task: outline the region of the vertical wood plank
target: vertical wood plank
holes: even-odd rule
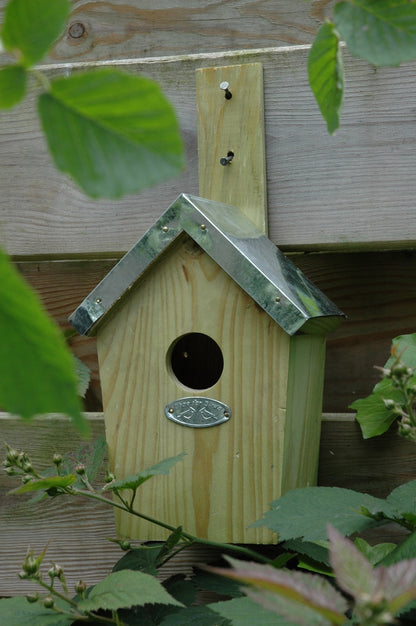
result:
[[[261,62],[252,64],[198,69],[196,73],[196,82],[198,129],[199,186],[200,196],[238,207],[251,219],[262,232],[267,233],[267,221],[266,204],[267,198],[264,123],[263,84],[263,70]],[[226,166],[220,165],[220,159],[227,156],[229,152],[235,153],[232,161]],[[220,86],[224,82],[228,83],[232,97],[228,100]]]

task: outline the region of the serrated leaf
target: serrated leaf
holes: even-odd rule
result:
[[[77,378],[78,382],[77,387],[78,395],[84,398],[89,386],[91,371],[78,357],[74,356],[74,365]]]
[[[19,0],[11,0],[6,4],[4,21],[1,36],[5,49],[21,57],[22,63],[28,67],[40,61],[64,29],[65,23],[70,11],[70,4],[68,0]]]
[[[152,576],[143,572],[128,570],[123,570],[112,573],[99,583],[90,591],[89,596],[78,603],[78,608],[83,611],[95,611],[100,609],[111,610],[116,610],[133,606],[142,606],[147,603],[154,604],[163,604],[179,606],[184,606],[166,592],[164,587]]]
[[[168,474],[171,468],[177,463],[182,460],[186,453],[182,453],[174,457],[170,457],[160,462],[149,468],[127,478],[113,481],[104,487],[104,490],[121,490],[128,489],[135,490],[153,476],[157,475]]]
[[[77,383],[71,354],[67,348],[59,330],[43,309],[36,295],[26,284],[4,254],[0,250],[0,405],[3,410],[28,418],[38,414],[53,412],[63,413],[71,416],[79,430],[86,435],[88,431],[88,423],[82,415],[76,388]]]
[[[397,487],[387,496],[386,501],[400,513],[410,513],[416,516],[416,480],[412,480]]]
[[[396,544],[392,543],[382,543],[371,546],[368,542],[358,536],[354,541],[354,544],[370,563],[374,566],[382,562],[384,563],[384,559],[397,548]]]
[[[50,489],[56,489],[58,490],[67,488],[77,481],[77,476],[73,474],[62,476],[55,476],[48,478],[44,478],[30,481],[22,486],[9,492],[12,493],[19,494],[37,491],[46,491]]]
[[[386,0],[351,0],[337,3],[334,8],[334,16],[336,27],[353,55],[364,59],[377,66],[393,66],[416,58],[416,3],[403,0],[396,1]]]
[[[294,623],[291,622],[273,612],[264,609],[255,602],[246,597],[242,597],[227,601],[220,602],[210,605],[213,611],[231,620],[233,625],[244,626],[252,626],[256,624],[263,626],[290,626]]]
[[[310,50],[308,61],[308,70],[309,82],[321,112],[327,124],[328,131],[331,135],[339,126],[340,115],[342,107],[344,88],[344,73],[342,57],[338,36],[334,31],[334,25],[326,21],[320,28]]]
[[[325,540],[327,523],[331,524],[346,536],[375,526],[378,522],[360,513],[361,506],[367,507],[371,512],[385,511],[388,506],[385,500],[351,490],[335,487],[308,487],[292,490],[271,504],[272,510],[265,513],[262,519],[255,522],[252,526],[257,527],[264,526],[278,533],[281,541],[303,537],[305,541]]]
[[[39,112],[50,151],[58,168],[73,177],[85,192],[92,197],[117,198],[128,193],[135,193],[178,174],[183,166],[183,148],[175,115],[172,107],[163,95],[157,83],[142,76],[131,75],[110,69],[104,69],[54,80],[50,92],[41,95],[39,99]]]
[[[10,65],[0,69],[0,108],[6,109],[10,108],[22,100],[26,91],[27,71],[20,65]]]
[[[229,570],[221,568],[206,568],[210,571],[238,580],[255,588],[254,594],[246,588],[245,593],[268,610],[273,610],[281,615],[282,606],[279,602],[280,596],[300,609],[301,613],[297,615],[298,620],[304,609],[306,613],[316,613],[323,619],[315,623],[330,624],[343,624],[345,620],[344,613],[348,607],[345,600],[325,578],[319,576],[298,571],[278,570],[268,565],[241,561],[227,557],[233,569]],[[297,623],[306,623],[299,620]]]
[[[0,599],[0,623],[9,626],[20,626],[24,625],[37,626],[66,626],[74,622],[74,618],[67,615],[58,614],[54,611],[46,609],[41,603],[30,603],[22,596],[12,598]],[[56,600],[58,605],[62,604],[61,608],[68,610],[69,605]]]
[[[378,581],[372,566],[361,551],[349,540],[342,535],[333,526],[328,525],[328,538],[330,542],[330,559],[337,581],[341,588],[357,600],[363,595],[372,597],[378,585]]]
[[[125,570],[141,571],[153,576],[156,576],[158,572],[157,566],[160,553],[163,547],[163,544],[153,545],[143,546],[139,548],[135,548],[126,553],[114,566],[112,571],[115,572]]]

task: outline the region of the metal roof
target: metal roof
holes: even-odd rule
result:
[[[85,299],[69,318],[70,323],[81,334],[92,334],[104,317],[160,256],[182,233],[186,233],[254,300],[291,336],[299,331],[310,333],[327,333],[339,324],[344,315],[266,236],[262,234],[238,208],[182,193],[154,224]]]

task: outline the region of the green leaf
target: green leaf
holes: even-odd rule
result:
[[[380,499],[348,489],[333,487],[308,487],[292,490],[271,504],[272,510],[265,513],[263,518],[251,525],[255,527],[264,526],[278,533],[280,541],[299,538],[303,537],[305,541],[325,540],[327,535],[326,529],[328,522],[345,535],[360,531],[376,526],[378,522],[361,514],[360,510],[363,505],[373,513],[384,511],[389,508],[385,500]]]
[[[160,553],[163,547],[163,544],[158,544],[156,545],[146,545],[139,548],[134,548],[125,554],[114,566],[112,571],[115,572],[125,570],[141,571],[153,576],[156,576],[158,572],[157,566]]]
[[[386,555],[382,562],[383,565],[391,565],[405,559],[416,559],[416,531],[407,536],[404,541],[393,550]]]
[[[137,192],[178,174],[183,167],[182,144],[174,111],[155,82],[145,77],[131,75],[109,69],[102,69],[52,81],[51,92],[42,94],[39,99],[39,112],[49,148],[58,169],[71,175],[86,193],[93,197],[117,198],[127,193]]]
[[[408,513],[416,514],[416,480],[412,480],[399,486],[390,493],[386,500],[390,505],[398,510],[401,514]]]
[[[384,399],[390,399],[399,402],[403,399],[400,390],[394,388],[390,379],[382,379],[374,388],[371,394],[365,398],[354,401],[349,407],[356,411],[356,419],[360,425],[363,437],[365,439],[380,435],[387,431],[398,417],[389,409],[384,406]]]
[[[25,94],[27,74],[26,70],[21,65],[10,65],[0,69],[0,108],[6,109],[10,108],[22,100]]]
[[[400,390],[393,387],[391,379],[384,378],[380,382],[376,384],[370,395],[365,398],[354,401],[349,407],[357,411],[356,418],[361,428],[364,439],[383,434],[394,423],[397,418],[396,414],[384,406],[384,399],[391,399],[396,402],[403,402],[403,396]],[[416,334],[400,335],[392,340],[392,354],[387,361],[384,367],[389,368],[397,359],[397,355],[409,367],[413,368],[416,367]]]
[[[3,27],[1,33],[2,42],[6,50],[10,51],[21,57],[22,63],[27,67],[40,61],[64,29],[65,24],[70,11],[70,4],[68,0],[10,0],[6,6]]]
[[[386,362],[385,367],[389,368],[400,354],[400,358],[408,367],[415,368],[416,366],[416,333],[411,334],[401,335],[394,338],[392,342],[392,354]]]
[[[61,615],[50,609],[43,607],[41,603],[29,603],[26,598],[22,596],[12,598],[0,599],[0,623],[9,626],[20,626],[24,625],[37,626],[66,626],[74,622],[74,618],[67,615]],[[61,608],[68,609],[69,605],[63,603]],[[62,603],[57,602],[58,605]]]
[[[283,617],[277,615],[273,612],[264,609],[245,596],[244,598],[237,598],[230,601],[217,602],[211,605],[212,610],[222,616],[231,620],[233,624],[240,626],[252,626],[256,624],[263,626],[292,626],[293,622],[290,622]]]
[[[403,0],[351,0],[337,3],[334,8],[334,16],[336,27],[353,55],[364,59],[377,66],[393,66],[416,58],[416,3]]]
[[[243,594],[241,590],[241,586],[237,581],[219,576],[216,574],[202,570],[196,570],[196,572],[192,579],[193,583],[198,589],[225,596],[234,597],[241,597]]]
[[[48,478],[44,478],[37,480],[33,480],[27,483],[22,486],[11,491],[10,493],[14,493],[19,494],[42,490],[46,491],[50,489],[57,490],[64,489],[75,483],[77,480],[77,476],[73,474],[63,476],[55,476]]]
[[[321,112],[327,124],[328,131],[331,135],[339,126],[340,114],[342,107],[344,88],[344,74],[342,56],[338,37],[334,30],[334,25],[326,21],[320,28],[310,50],[308,61],[308,70],[309,82]]]
[[[368,542],[361,538],[357,537],[354,541],[355,545],[365,557],[373,566],[383,562],[386,557],[396,549],[396,544],[392,543],[382,543],[371,546]]]
[[[95,611],[100,609],[113,610],[117,610],[121,608],[128,608],[132,606],[142,606],[147,603],[154,604],[163,604],[179,606],[184,606],[168,594],[164,587],[152,576],[139,571],[123,570],[111,574],[93,588],[87,598],[78,603],[78,608],[83,611]]]
[[[89,386],[91,370],[77,357],[74,356],[74,362],[75,370],[78,381],[77,389],[79,397],[80,396],[84,398]]]
[[[178,462],[182,460],[186,453],[182,453],[176,456],[168,458],[160,462],[149,468],[127,478],[113,481],[104,487],[104,490],[121,490],[128,489],[135,490],[153,476],[157,475],[168,474],[171,468]]]
[[[67,414],[71,416],[79,430],[85,435],[88,431],[88,423],[82,416],[76,388],[77,384],[72,355],[67,348],[59,330],[45,312],[35,294],[26,284],[4,254],[0,250],[0,405],[3,410],[29,418],[37,414],[56,412]]]

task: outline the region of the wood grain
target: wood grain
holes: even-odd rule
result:
[[[65,31],[49,57],[48,62],[71,61],[96,61],[109,58],[113,59],[191,54],[195,51],[208,52],[310,43],[320,24],[326,17],[331,16],[334,0],[319,0],[305,4],[304,0],[196,0],[142,0],[138,4],[137,0],[72,0],[73,9]],[[5,6],[7,0],[0,0],[0,9]]]
[[[324,412],[345,412],[352,401],[368,394],[380,377],[373,365],[384,365],[389,352],[392,338],[398,335],[415,331],[416,307],[416,252],[385,252],[308,254],[290,255],[295,264],[329,297],[341,308],[348,317],[336,331],[328,335],[324,393]],[[67,318],[87,295],[114,265],[116,259],[109,260],[21,262],[16,266],[39,293],[47,309],[63,328],[68,328]],[[74,351],[92,370],[92,382],[87,397],[86,409],[94,411],[102,409],[95,339],[82,337],[76,337],[70,341]]]
[[[162,459],[186,452],[186,457],[175,469],[177,488],[173,489],[168,478],[158,477],[157,485],[149,483],[140,491],[137,502],[154,516],[161,515],[173,528],[182,523],[193,533],[212,540],[251,543],[269,543],[271,538],[270,532],[260,529],[247,529],[244,519],[257,519],[274,494],[281,493],[281,484],[286,478],[283,474],[283,456],[289,360],[292,356],[291,339],[221,268],[189,238],[166,251],[160,262],[150,270],[119,306],[116,315],[97,332],[97,343],[109,453],[113,470],[119,477],[135,474],[140,466],[151,466]],[[221,350],[224,364],[222,374],[215,383],[198,388],[177,377],[170,359],[171,347],[178,338],[193,332],[202,333],[214,340]],[[190,396],[215,398],[231,409],[232,419],[215,428],[194,428],[179,426],[165,417],[165,406],[175,400]],[[120,533],[131,536],[154,540],[164,538],[159,528],[153,531],[138,520],[124,517],[120,518]],[[294,476],[303,482],[307,480],[305,474]],[[187,358],[194,358],[191,345]],[[287,414],[293,419],[290,403]],[[273,466],[273,473],[264,471]]]
[[[86,500],[49,499],[35,505],[31,504],[28,496],[7,495],[9,491],[20,483],[4,474],[4,470],[0,466],[0,496],[2,504],[0,510],[0,558],[2,565],[0,572],[0,596],[33,592],[33,584],[19,580],[17,576],[29,546],[35,551],[41,551],[50,539],[45,568],[49,567],[51,560],[64,566],[70,587],[82,577],[89,585],[95,583],[111,571],[113,565],[122,554],[116,545],[107,541],[107,537],[116,537],[113,514],[109,507],[97,506]],[[358,426],[349,415],[326,415],[322,423],[319,472],[319,485],[341,486],[383,497],[400,484],[416,477],[416,458],[413,444],[400,438],[394,430],[378,438],[363,441]],[[33,423],[25,423],[6,414],[0,414],[0,428],[2,439],[18,449],[28,451],[36,467],[47,467],[52,454],[57,451],[63,453],[76,450],[81,441],[68,421],[54,416],[36,419]],[[190,573],[194,564],[211,562],[218,557],[218,553],[200,545],[192,550],[183,552],[173,561],[167,564],[163,573],[164,577],[180,572]],[[371,535],[373,541],[398,541],[403,534],[395,527],[384,527]],[[102,414],[90,415],[93,437],[105,433]],[[171,481],[176,481],[172,474]]]
[[[204,197],[237,207],[251,220],[262,233],[267,233],[267,189],[265,151],[264,109],[263,86],[263,69],[260,63],[242,65],[207,68],[196,71],[196,90],[198,118],[199,195]],[[218,87],[224,83],[230,85],[231,98],[225,98],[225,92]],[[227,157],[230,152],[233,158],[228,165],[218,167],[221,159]]]
[[[35,115],[35,85],[31,87],[28,100],[14,110],[0,113],[0,240],[12,255],[37,256],[47,254],[52,256],[120,254],[130,248],[182,191],[198,195],[197,132],[195,86],[195,72],[198,68],[258,62],[264,66],[266,149],[268,193],[269,237],[284,249],[352,249],[366,246],[375,249],[385,247],[410,247],[415,245],[416,215],[413,209],[416,181],[413,174],[416,128],[412,93],[416,84],[416,63],[405,64],[399,68],[383,68],[376,71],[366,63],[346,57],[345,62],[348,83],[341,128],[334,137],[329,137],[308,85],[306,69],[308,49],[296,48],[255,51],[121,62],[119,66],[134,73],[142,72],[158,81],[176,109],[186,146],[187,166],[182,176],[143,193],[117,202],[87,200],[71,182],[55,171],[49,160]],[[71,74],[83,67],[65,64],[48,69],[49,76]]]

